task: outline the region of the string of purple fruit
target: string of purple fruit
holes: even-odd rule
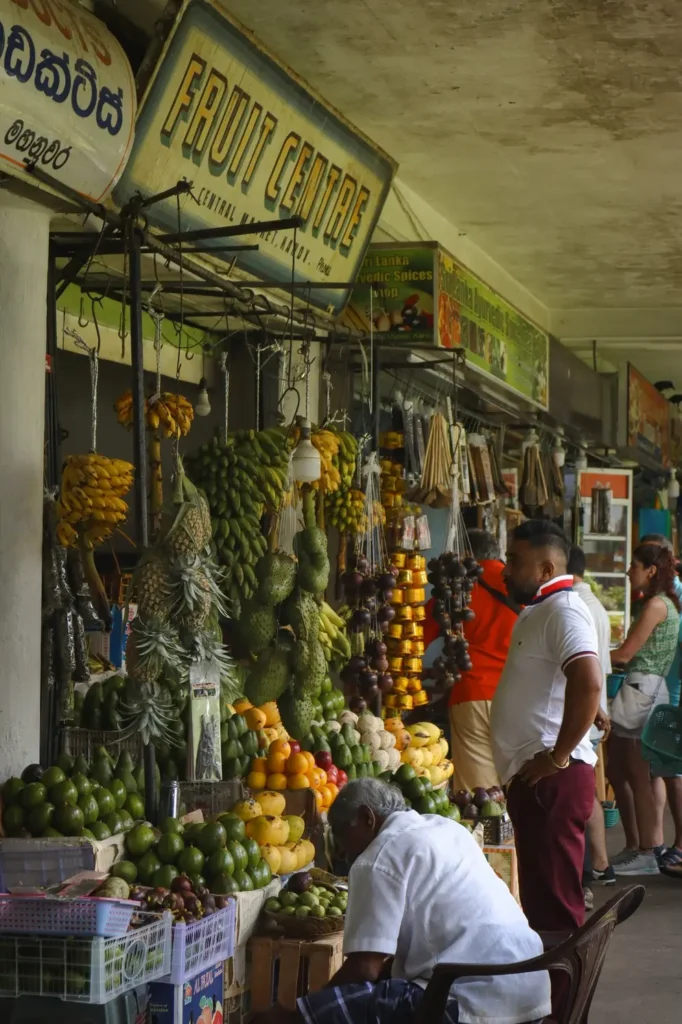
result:
[[[369,560],[364,554],[356,552],[349,557],[349,569],[341,576],[345,603],[351,611],[348,626],[351,635],[350,640],[353,653],[349,661],[340,674],[345,686],[355,691],[351,696],[349,703],[351,710],[358,714],[370,707],[380,706],[380,695],[391,691],[394,679],[388,670],[387,645],[382,638],[397,613],[391,603],[396,580],[397,569],[373,570]]]
[[[452,552],[446,552],[428,562],[428,581],[432,588],[433,605],[432,616],[440,629],[439,635],[443,638],[443,653],[435,658],[429,674],[435,681],[437,690],[448,692],[461,677],[461,672],[471,671],[472,665],[469,653],[469,646],[463,631],[463,624],[476,616],[470,605],[473,587],[484,571],[470,554],[462,557]]]

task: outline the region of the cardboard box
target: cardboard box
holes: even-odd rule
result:
[[[223,962],[212,967],[204,970],[193,978],[180,985],[174,985],[164,982],[154,982],[149,985],[149,1016],[150,1024],[223,1024],[224,976]]]
[[[483,846],[483,853],[498,877],[502,879],[510,890],[515,899],[520,902],[518,878],[517,853],[514,846],[508,844],[500,846]]]

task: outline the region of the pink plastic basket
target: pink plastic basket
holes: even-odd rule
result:
[[[54,897],[42,895],[28,896],[2,895],[0,899],[0,933],[30,933],[36,935],[75,935],[109,937],[125,935],[129,927],[133,911],[139,908],[139,904],[134,901],[117,900],[88,897],[76,898]]]

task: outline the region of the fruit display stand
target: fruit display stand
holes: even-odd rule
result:
[[[221,782],[180,782],[180,799],[185,805],[187,813],[198,810],[202,812],[205,820],[229,811],[236,802],[245,798],[247,794],[246,790],[241,779],[233,779]]]
[[[102,841],[73,837],[19,839],[15,838],[0,838],[0,891],[17,891],[23,888],[43,888],[61,882],[82,870],[91,870],[107,872],[120,857],[124,847],[124,834],[119,834]]]
[[[96,730],[84,728],[67,727],[61,730],[61,750],[75,758],[81,755],[88,761],[92,761],[98,748],[105,747],[117,756],[123,750],[127,751],[137,764],[141,764],[143,755],[143,743],[140,734],[126,735],[121,731],[109,730]]]
[[[250,944],[251,966],[251,1011],[268,1010],[275,1003],[289,1010],[295,1010],[297,997],[322,989],[340,967],[343,961],[343,932],[313,941],[289,939],[275,939],[263,936],[252,938]]]

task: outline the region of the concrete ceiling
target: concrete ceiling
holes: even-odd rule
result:
[[[551,310],[551,327],[581,351],[594,336],[610,346],[609,359],[630,358],[647,369],[628,349],[616,350],[619,337],[663,337],[665,376],[672,374],[682,332],[682,303],[677,293],[682,273],[682,6],[678,0],[480,0],[467,4],[446,0],[275,0],[223,0],[229,10],[336,107],[400,162],[400,178],[456,225]]]

